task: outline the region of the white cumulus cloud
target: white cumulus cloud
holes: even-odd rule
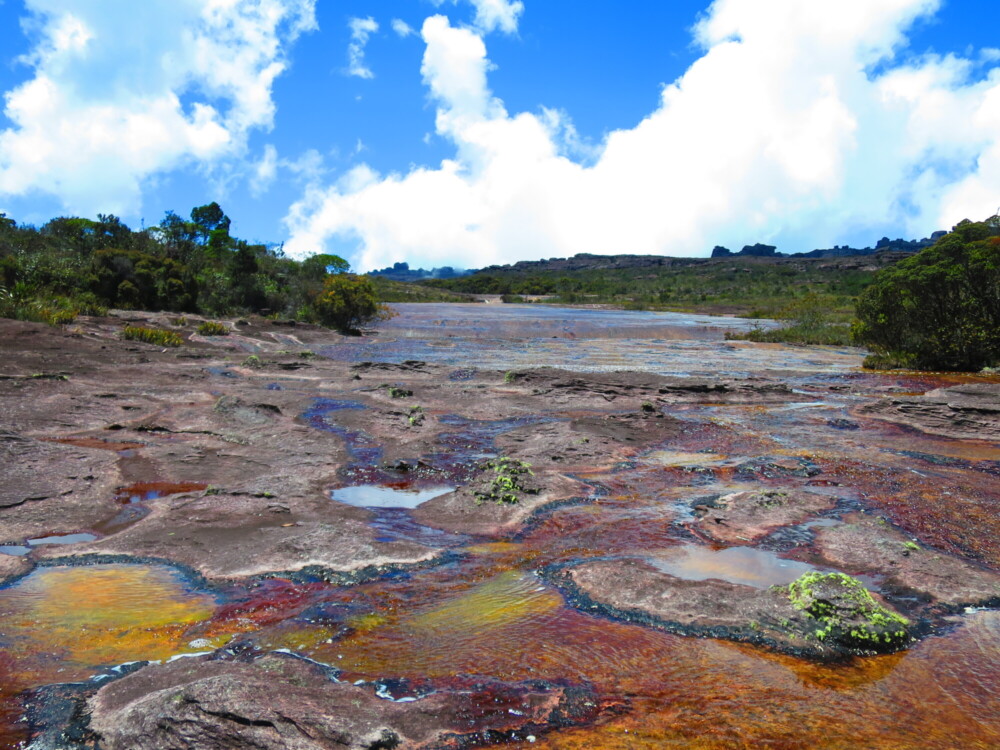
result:
[[[477,29],[485,33],[489,33],[499,30],[507,34],[514,34],[518,28],[519,19],[525,9],[522,0],[467,0],[475,9],[474,23]],[[449,0],[433,0],[436,6],[441,6]],[[451,3],[456,3],[460,0],[450,0]]]
[[[391,26],[394,32],[401,38],[405,38],[415,33],[415,30],[406,22],[397,18],[391,20]]]
[[[898,63],[911,24],[937,11],[940,0],[842,0],[837,4],[779,0],[716,0],[693,33],[705,52],[681,77],[663,89],[659,107],[632,128],[611,132],[599,149],[584,156],[574,145],[575,131],[564,112],[510,113],[488,87],[489,62],[481,32],[455,27],[442,15],[427,19],[421,31],[426,47],[421,73],[437,107],[436,132],[454,144],[454,155],[435,168],[418,167],[405,174],[378,175],[363,163],[332,185],[310,187],[285,218],[293,236],[285,250],[300,256],[320,251],[330,242],[355,243],[354,265],[363,269],[384,266],[403,258],[422,264],[478,266],[519,259],[570,255],[581,252],[704,255],[711,246],[770,241],[786,251],[806,250],[891,227],[919,237],[964,218],[985,218],[1000,204],[1000,68],[983,71],[982,60],[929,56]]]
[[[351,41],[348,47],[348,74],[354,76],[366,79],[374,79],[374,73],[367,67],[364,57],[365,48],[371,34],[378,32],[380,25],[371,17],[364,18],[352,17],[348,23],[351,33]]]
[[[69,212],[89,215],[104,211],[134,216],[140,209],[142,186],[155,175],[187,164],[208,165],[244,153],[250,131],[271,128],[275,109],[271,94],[274,80],[285,70],[287,47],[299,34],[315,28],[314,0],[145,0],[141,4],[116,0],[24,0],[29,15],[25,26],[39,37],[36,46],[23,61],[32,67],[33,77],[5,94],[5,113],[14,126],[0,132],[0,196],[55,195]]]

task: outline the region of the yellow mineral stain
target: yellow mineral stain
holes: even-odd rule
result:
[[[552,611],[561,606],[561,599],[556,593],[545,589],[539,592],[540,582],[517,571],[510,571],[502,574],[475,587],[459,597],[409,619],[408,624],[414,631],[438,633],[443,639],[449,636],[465,636],[471,633],[505,628],[520,620],[543,613]]]
[[[470,554],[486,556],[499,555],[503,555],[515,552],[522,548],[522,545],[510,542],[495,542],[467,546],[463,549]]]
[[[677,452],[664,450],[651,452],[646,457],[649,462],[667,466],[708,466],[725,461],[728,457],[718,454],[694,452]]]
[[[346,619],[345,624],[356,631],[363,633],[369,632],[385,624],[388,620],[385,616],[375,613],[366,614]]]
[[[212,616],[215,600],[208,595],[187,593],[176,574],[165,568],[142,566],[104,565],[98,566],[40,569],[8,589],[0,590],[0,637],[9,644],[9,652],[29,671],[33,671],[31,655],[43,654],[46,665],[69,672],[139,660],[161,660],[176,654],[200,650],[189,645],[188,629]]]

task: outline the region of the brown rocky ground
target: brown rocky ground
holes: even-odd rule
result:
[[[735,545],[752,543],[766,536],[778,528],[802,522],[820,512],[832,508],[836,502],[832,497],[799,491],[766,490],[761,491],[733,493],[719,498],[710,504],[699,505],[694,509],[699,519],[690,526],[700,534],[714,541]]]
[[[485,739],[522,739],[551,727],[592,718],[597,704],[586,690],[540,684],[481,682],[399,703],[376,696],[374,687],[334,681],[329,670],[289,656],[274,653],[248,663],[194,658],[147,668],[107,685],[90,700],[90,730],[107,750],[167,750],[171,748],[253,747],[263,750],[305,750],[395,748],[433,749],[460,748]]]
[[[860,408],[859,413],[880,418],[933,434],[962,439],[997,441],[1000,437],[1000,383],[971,383],[933,390],[918,396],[900,396],[887,398]]]
[[[594,476],[610,477],[641,455],[662,447],[696,459],[708,448],[733,455],[717,473],[759,484],[753,491],[699,490],[714,475],[664,463],[659,480],[701,497],[712,495],[677,532],[716,544],[740,546],[767,543],[777,531],[835,512],[836,496],[802,490],[815,470],[795,456],[765,455],[774,442],[740,437],[723,424],[689,415],[702,405],[776,406],[803,400],[787,383],[771,378],[671,378],[639,373],[479,372],[452,380],[450,368],[420,362],[359,364],[316,357],[311,351],[337,337],[327,330],[261,320],[233,321],[230,337],[200,337],[174,315],[124,313],[60,329],[0,319],[0,446],[4,480],[0,485],[0,545],[23,545],[42,536],[90,534],[93,541],[33,546],[26,556],[0,554],[0,584],[26,574],[34,566],[102,560],[164,561],[196,571],[217,587],[304,571],[345,584],[432,565],[445,572],[452,549],[429,534],[386,534],[377,510],[333,501],[331,490],[368,483],[393,488],[456,487],[408,512],[408,523],[426,530],[464,535],[460,544],[482,545],[528,532],[545,508],[595,499]],[[91,700],[91,730],[106,748],[231,747],[457,747],[523,737],[566,722],[591,719],[595,709],[586,687],[492,681],[442,684],[417,701],[399,703],[374,696],[374,688],[332,681],[329,669],[273,653],[242,660],[216,655],[148,666],[104,686]],[[712,579],[691,582],[669,574],[631,547],[622,558],[589,560],[547,573],[582,608],[687,634],[740,640],[822,658],[844,652],[809,637],[809,623],[781,592]],[[998,599],[996,574],[913,544],[891,527],[854,516],[807,533],[814,562],[855,573],[871,573],[945,611]],[[868,414],[941,433],[949,409],[959,414],[956,436],[996,439],[993,390],[968,387],[914,397],[892,395]],[[529,463],[533,472],[516,504],[485,501],[479,495],[491,476],[483,461],[494,454]],[[186,337],[176,350],[123,341],[117,335],[124,320],[170,328]],[[628,523],[665,535],[671,513],[653,506]],[[160,488],[135,503],[133,488]]]
[[[951,607],[1000,603],[1000,574],[968,564],[958,559],[922,547],[878,518],[860,514],[853,514],[845,518],[845,523],[818,529],[815,544],[821,558],[844,570],[873,572],[883,575],[890,584],[919,594],[929,601]]]

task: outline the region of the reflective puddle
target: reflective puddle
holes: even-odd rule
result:
[[[774,585],[787,585],[805,573],[817,570],[814,566],[798,561],[783,559],[769,551],[747,547],[735,547],[717,550],[695,545],[687,545],[675,550],[670,550],[669,557],[650,558],[650,563],[664,572],[681,579],[698,581],[712,579],[759,588],[767,588]]]
[[[79,543],[95,541],[98,537],[96,535],[88,533],[73,533],[75,534],[57,535],[35,538],[27,540],[26,545],[10,545],[0,546],[0,554],[19,556],[27,555],[33,547],[45,545],[69,545]]]
[[[419,489],[410,487],[396,488],[389,486],[363,485],[339,488],[331,491],[332,500],[355,506],[373,508],[401,508],[412,509],[427,501],[452,492],[457,488],[453,486],[444,486]]]

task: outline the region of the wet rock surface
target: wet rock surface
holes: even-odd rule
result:
[[[623,331],[587,342],[511,343],[512,360],[481,358],[482,327],[455,339],[447,307],[424,306],[434,339],[423,343],[399,328],[358,338],[252,318],[225,337],[200,337],[178,316],[126,312],[57,329],[0,319],[0,449],[5,450],[0,542],[17,548],[0,562],[0,742],[58,748],[183,746],[254,747],[389,747],[470,747],[499,743],[556,748],[696,745],[709,735],[728,746],[847,747],[974,747],[1000,744],[1000,726],[983,711],[996,693],[998,614],[964,607],[995,607],[1000,531],[996,511],[1000,448],[980,435],[960,439],[912,429],[864,411],[866,403],[921,399],[907,394],[947,389],[969,436],[989,411],[985,378],[851,373],[856,353],[797,347],[628,341]],[[186,342],[175,350],[118,340],[125,319],[178,331]],[[855,637],[877,605],[910,619],[903,639]],[[816,577],[793,602],[789,585],[804,575],[842,572],[861,578],[872,591],[872,606],[852,587]],[[600,372],[516,369],[527,360],[591,364],[578,353],[601,354]],[[504,461],[531,465],[511,503],[491,464]],[[610,371],[630,363],[686,376]],[[49,725],[21,723],[51,708]],[[696,359],[714,346],[716,366]]]
[[[858,409],[859,413],[876,417],[911,427],[926,432],[953,438],[996,441],[1000,439],[1000,383],[971,383],[932,390],[920,396],[902,396],[885,399]]]
[[[844,524],[817,530],[816,547],[822,557],[840,568],[876,572],[886,577],[889,583],[921,595],[931,602],[951,606],[1000,604],[1000,574],[966,562],[933,549],[926,548],[879,519],[856,513],[846,518]]]
[[[690,526],[701,534],[713,540],[730,544],[747,544],[752,543],[770,534],[775,529],[802,522],[820,512],[834,507],[835,501],[832,497],[801,491],[768,490],[728,494],[708,502],[699,502],[693,510],[700,518]]]
[[[4,554],[0,554],[0,586],[8,581],[23,575],[29,571],[31,567],[31,563],[23,557]]]
[[[590,691],[541,683],[505,683],[488,680],[459,680],[460,687],[446,691],[427,690],[427,694],[400,702],[376,695],[376,686],[337,682],[333,670],[285,655],[273,654],[248,662],[194,659],[143,668],[101,689],[90,701],[89,732],[107,750],[162,750],[179,747],[217,748],[235,747],[315,749],[341,747],[370,750],[374,748],[460,748],[486,740],[517,739],[591,718],[596,714],[596,704]]]
[[[858,638],[860,632],[868,636],[872,626],[867,614],[833,587],[823,584],[810,603],[821,600],[823,613],[837,623],[833,629],[804,608],[796,606],[788,586],[760,588],[714,579],[688,580],[665,573],[648,560],[626,559],[587,563],[558,572],[553,576],[582,606],[601,610],[613,616],[654,626],[684,635],[721,638],[756,644],[787,653],[823,659],[837,659],[852,654],[867,654],[892,651],[906,646],[910,640],[903,618],[891,622],[891,638],[884,635],[885,628],[880,625],[870,638]]]

